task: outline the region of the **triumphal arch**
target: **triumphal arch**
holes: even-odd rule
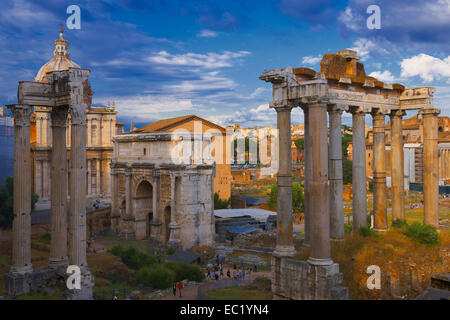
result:
[[[111,164],[112,182],[112,199],[111,222],[113,231],[127,239],[147,239],[157,245],[188,249],[195,245],[213,245],[215,236],[214,207],[213,193],[215,170],[214,159],[211,154],[212,142],[212,134],[195,133],[183,130],[176,130],[172,132],[144,133],[129,133],[114,137],[114,156]]]
[[[343,186],[341,137],[341,116],[344,111],[352,114],[353,128],[353,231],[367,225],[366,186],[365,114],[372,115],[374,126],[374,168],[373,173],[374,195],[374,229],[380,231],[388,230],[386,188],[385,151],[385,117],[390,116],[392,137],[391,149],[392,163],[392,209],[393,219],[405,219],[402,119],[406,110],[419,110],[423,117],[424,137],[424,222],[438,228],[438,115],[440,111],[433,106],[433,87],[407,88],[400,84],[387,84],[365,74],[364,65],[360,63],[356,51],[343,50],[335,54],[324,54],[320,66],[320,73],[308,68],[294,68],[275,69],[264,72],[259,79],[272,83],[273,97],[269,107],[276,109],[279,134],[279,168],[277,180],[278,189],[277,244],[272,260],[272,290],[276,296],[294,299],[347,299],[348,289],[340,285],[342,278],[338,265],[331,260],[330,241],[344,241]],[[290,258],[296,253],[293,242],[292,203],[291,136],[290,132],[291,110],[296,107],[302,107],[304,114],[305,128],[305,244],[311,247],[308,261],[298,261]],[[329,121],[329,135],[327,123],[327,114]]]
[[[66,71],[57,71],[46,73],[46,82],[19,82],[18,93],[18,104],[8,106],[14,114],[14,207],[12,265],[10,272],[5,276],[6,293],[11,296],[19,295],[52,281],[57,277],[65,277],[67,265],[77,266],[81,273],[81,287],[71,290],[72,299],[92,299],[92,289],[95,281],[89,270],[86,258],[86,116],[86,106],[90,104],[90,94],[84,89],[89,87],[88,78],[90,70],[78,68],[70,68]],[[31,259],[31,197],[32,187],[30,145],[30,118],[34,105],[51,108],[52,136],[51,169],[51,236],[50,255],[47,270],[33,270]],[[66,142],[67,120],[69,113],[71,118],[70,176],[68,174]],[[70,183],[70,201],[68,206],[67,184]],[[66,216],[70,212],[69,220]]]

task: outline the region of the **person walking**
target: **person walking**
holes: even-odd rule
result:
[[[242,279],[245,280],[245,268],[243,268],[242,271]]]
[[[179,295],[180,299],[182,296],[183,284],[181,280],[178,284]]]
[[[177,286],[176,282],[173,282],[173,289],[172,287],[173,293],[174,298],[176,296]]]
[[[229,270],[228,268],[227,273],[227,277],[230,278],[231,278],[230,268]]]

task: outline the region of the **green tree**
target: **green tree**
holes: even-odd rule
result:
[[[299,212],[305,211],[304,210],[304,193],[303,186],[299,184],[294,182],[292,185],[292,202],[293,210]],[[267,202],[268,205],[271,210],[277,210],[277,184],[275,183],[271,185],[271,190],[269,194],[269,198]]]
[[[302,150],[304,149],[304,138],[300,138],[300,139],[295,140],[295,142],[294,142],[297,148],[297,149]]]
[[[5,180],[4,184],[0,185],[0,229],[10,229],[12,226],[14,214],[13,213],[13,178],[8,176]],[[31,189],[31,210],[34,210],[35,203],[38,201],[38,196]]]
[[[344,158],[342,163],[343,167],[343,183],[345,184],[352,183],[352,161],[348,160],[349,159]]]
[[[231,202],[231,198],[230,198],[227,200],[221,200],[219,197],[218,193],[215,193],[214,196],[214,209],[227,209],[229,206]]]

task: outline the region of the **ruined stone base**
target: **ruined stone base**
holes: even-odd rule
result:
[[[181,241],[175,240],[170,240],[167,244],[168,247],[171,248],[175,249],[176,250],[182,250],[182,246],[180,242]]]
[[[71,300],[93,300],[93,288],[95,283],[94,278],[88,268],[83,268],[81,271],[81,287],[80,289],[76,289],[70,290],[70,294]]]
[[[343,275],[339,271],[339,265],[335,263],[325,266],[319,266],[313,265],[305,261],[300,261],[274,255],[272,257],[272,292],[277,299],[312,300],[341,300],[348,299],[348,287],[341,286]]]
[[[4,280],[5,290],[6,295],[12,297],[28,293],[31,290],[36,290],[39,288],[54,285],[56,281],[56,274],[54,270],[49,269],[47,270],[40,270],[34,271],[30,273],[24,274],[13,274],[9,273],[4,276]]]

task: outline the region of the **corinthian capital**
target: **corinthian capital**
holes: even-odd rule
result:
[[[86,109],[85,105],[79,104],[75,104],[70,107],[71,120],[71,124],[74,125],[85,125],[86,123]]]
[[[52,126],[59,127],[66,127],[67,123],[68,109],[68,107],[53,107],[52,110],[51,114],[51,118]]]
[[[17,126],[30,126],[30,117],[32,113],[32,107],[29,105],[23,105],[17,104],[15,105],[8,105],[7,107],[12,110],[14,117],[14,125]]]

